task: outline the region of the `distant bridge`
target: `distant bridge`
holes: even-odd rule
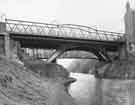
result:
[[[18,20],[5,19],[5,22],[1,22],[0,25],[0,36],[4,35],[9,37],[5,39],[11,39],[19,42],[22,48],[37,49],[41,49],[39,52],[43,52],[41,50],[48,49],[50,49],[54,51],[50,56],[48,60],[50,62],[54,60],[59,56],[65,52],[68,51],[74,50],[79,52],[80,51],[84,51],[93,53],[99,60],[109,61],[111,59],[108,54],[108,52],[116,52],[120,53],[121,52],[121,48],[126,44],[125,34],[124,33],[120,33],[105,31],[99,30],[86,26],[70,24],[51,24],[45,23],[33,22]],[[7,41],[8,45],[10,42],[8,43]]]

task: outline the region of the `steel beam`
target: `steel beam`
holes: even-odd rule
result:
[[[66,50],[61,49],[57,49],[51,56],[51,57],[47,59],[47,61],[48,63],[53,62],[57,59],[55,58],[57,58]]]

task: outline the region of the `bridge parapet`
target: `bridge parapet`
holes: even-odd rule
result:
[[[51,24],[45,23],[33,22],[17,20],[6,19],[5,23],[6,25],[6,30],[3,30],[9,33],[23,34],[30,35],[48,36],[63,37],[83,39],[97,40],[110,41],[117,41],[117,40],[121,41],[125,40],[124,35],[124,33],[120,33],[112,32],[97,30],[93,28],[86,26],[70,24]]]

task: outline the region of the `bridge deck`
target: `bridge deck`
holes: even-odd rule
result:
[[[88,45],[88,47],[92,47],[94,46],[96,48],[104,48],[109,51],[117,51],[118,47],[126,43],[123,41],[108,41],[100,40],[86,39],[70,38],[50,36],[42,36],[29,34],[25,35],[27,34],[22,34],[10,33],[10,34],[12,38],[21,42],[22,47],[27,48],[38,48],[47,49],[45,48],[50,49],[56,49],[60,47],[61,46],[71,45],[80,46],[78,50],[84,50]]]
[[[17,20],[6,19],[5,22],[1,23],[0,31],[9,33],[11,36],[12,37],[16,39],[21,41],[23,47],[31,47],[50,48],[56,48],[60,46],[61,45],[65,45],[70,44],[74,45],[85,46],[104,47],[108,49],[109,50],[116,50],[118,46],[124,43],[125,41],[124,34],[122,33],[111,32],[98,30],[95,29],[87,26],[78,25],[68,24],[51,24],[45,23],[33,22]]]

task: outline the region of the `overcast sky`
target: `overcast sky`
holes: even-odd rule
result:
[[[56,23],[65,23],[78,24],[87,25],[110,31],[113,31],[120,32],[124,31],[124,23],[123,18],[125,11],[125,5],[127,1],[127,0],[0,0],[0,15],[4,14],[8,17],[6,18],[17,19],[21,19],[31,21],[47,22]],[[128,0],[133,6],[133,4],[134,0]]]

